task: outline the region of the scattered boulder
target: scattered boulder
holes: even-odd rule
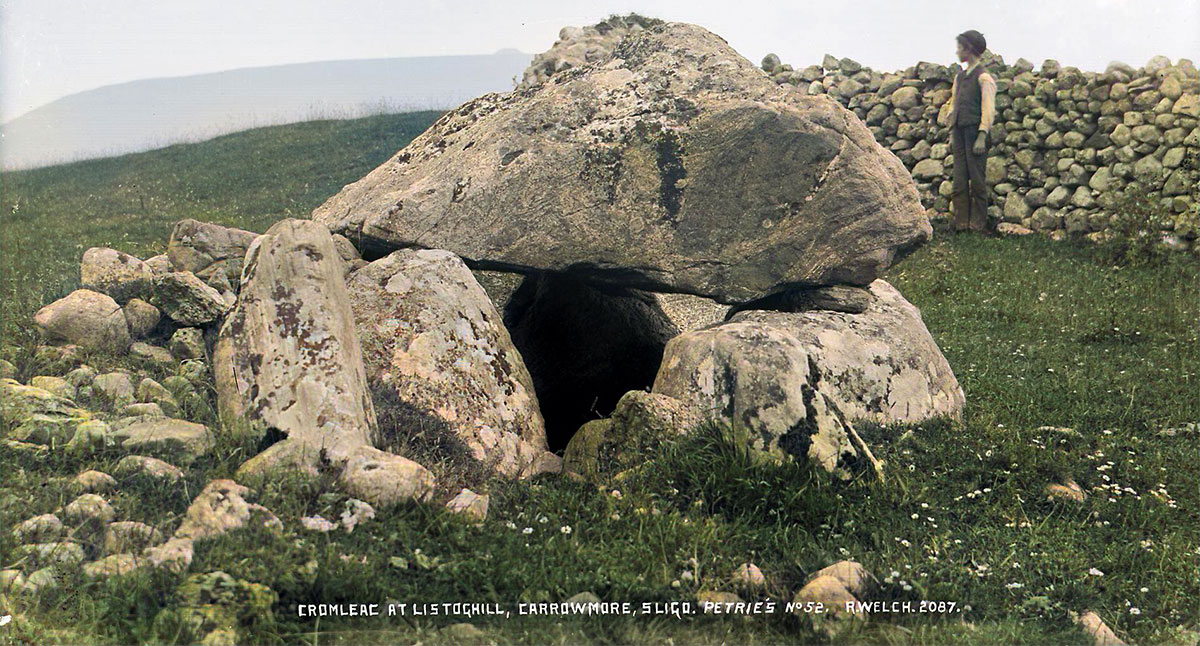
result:
[[[118,521],[109,523],[105,531],[103,542],[103,553],[107,555],[114,555],[126,552],[139,552],[150,546],[163,542],[163,536],[157,529],[144,523],[133,521]]]
[[[164,458],[172,458],[177,462],[185,465],[189,464],[198,457],[206,454],[213,448],[214,438],[205,425],[182,420],[164,417],[141,417],[132,418],[131,422],[118,425],[110,435],[127,451]]]
[[[1044,490],[1044,494],[1049,501],[1060,501],[1078,503],[1082,503],[1086,500],[1087,495],[1080,486],[1072,479],[1068,479],[1065,483],[1061,484],[1053,483],[1046,486]]]
[[[268,509],[260,505],[247,502],[244,497],[250,493],[249,488],[227,479],[212,480],[193,501],[187,511],[184,519],[173,537],[179,539],[189,539],[196,541],[215,537],[254,523],[266,526],[281,526],[279,519]]]
[[[131,342],[128,325],[120,305],[108,295],[86,289],[80,289],[42,308],[34,315],[34,323],[51,339],[65,341],[90,350],[120,354],[125,353]]]
[[[72,481],[72,484],[76,490],[85,493],[102,493],[110,490],[118,485],[115,478],[103,472],[96,470],[88,470],[78,474]]]
[[[55,514],[42,514],[28,519],[16,525],[12,531],[14,538],[21,543],[39,543],[53,541],[62,537],[65,531],[63,524]]]
[[[446,508],[452,512],[460,515],[472,522],[481,523],[486,519],[488,510],[489,496],[477,494],[469,489],[464,488],[452,499],[445,504]]]
[[[62,377],[48,376],[36,376],[29,380],[29,386],[47,391],[57,396],[67,400],[74,400],[77,395],[76,388],[68,381]]]
[[[740,565],[734,570],[732,577],[736,585],[743,588],[757,589],[764,588],[766,584],[765,578],[759,567],[752,563],[747,562]]]
[[[154,275],[151,302],[172,320],[183,326],[198,326],[216,323],[231,308],[219,291],[203,282],[195,275],[187,270]]]
[[[361,446],[349,457],[339,479],[343,489],[351,495],[364,500],[377,508],[387,508],[406,501],[426,501],[431,497],[435,486],[434,477],[425,467],[404,457],[384,452],[369,446]]]
[[[795,359],[796,365],[803,365],[806,358],[815,364],[823,390],[849,419],[886,423],[913,423],[937,416],[961,417],[965,396],[950,367],[922,321],[920,311],[887,282],[880,279],[873,282],[869,289],[873,297],[865,311],[855,314],[827,311],[783,312],[747,311],[736,314],[730,321],[749,323],[795,338],[802,354]]]
[[[544,424],[532,380],[494,305],[461,260],[449,252],[434,250],[400,250],[360,268],[346,282],[370,387],[394,389],[402,405],[418,414],[432,416],[445,422],[465,443],[475,458],[507,476],[530,475],[530,467],[539,454],[547,450]]]
[[[592,479],[645,463],[646,457],[662,443],[691,431],[702,419],[700,413],[684,402],[665,395],[631,390],[619,400],[610,418],[591,421],[582,426],[572,437],[563,455],[564,468]]]
[[[869,598],[878,588],[878,580],[857,561],[844,560],[826,567],[813,574],[810,579],[814,580],[824,576],[829,576],[838,580],[852,595],[861,600]]]
[[[96,450],[115,445],[115,441],[111,435],[111,427],[105,422],[96,418],[78,423],[72,436],[66,446],[67,451],[74,454],[86,453]]]
[[[143,563],[137,556],[127,553],[119,553],[106,556],[96,561],[83,566],[83,576],[89,579],[108,579],[133,573],[142,567]]]
[[[69,442],[79,424],[92,419],[91,413],[76,406],[73,400],[55,394],[45,389],[24,385],[11,379],[0,380],[0,421],[12,430],[7,434],[12,440],[43,445],[63,445]]]
[[[262,424],[285,437],[242,466],[246,473],[260,473],[277,468],[294,468],[313,473],[321,459],[340,465],[360,446],[372,446],[377,435],[375,413],[367,386],[363,359],[339,257],[326,227],[307,220],[284,219],[254,241],[247,253],[239,300],[221,327],[213,357],[215,383],[222,415],[231,420],[245,418]]]
[[[802,589],[797,592],[792,601],[796,609],[797,614],[806,615],[812,615],[813,604],[821,604],[825,610],[824,616],[833,618],[862,617],[862,612],[854,608],[851,604],[858,600],[844,585],[840,580],[832,576],[819,576],[808,582]]]
[[[206,347],[202,330],[196,328],[186,327],[176,330],[171,336],[168,347],[173,356],[178,360],[197,359],[206,359]]]
[[[206,282],[217,282],[237,287],[242,271],[242,266],[247,250],[258,234],[243,230],[185,218],[176,224],[171,234],[166,255],[169,260],[171,270],[177,272],[190,272]]]
[[[147,337],[158,325],[162,317],[161,313],[158,308],[139,298],[132,298],[122,308],[129,330],[132,339],[141,339]]]
[[[717,36],[695,25],[665,22],[630,34],[603,60],[526,91],[484,95],[448,113],[398,154],[315,209],[311,217],[350,238],[370,256],[410,246],[450,250],[480,268],[565,271],[587,279],[626,287],[693,293],[729,303],[755,299],[779,287],[869,283],[893,262],[929,239],[932,231],[913,181],[899,159],[879,145],[855,114],[827,97],[788,92]]]
[[[125,477],[142,475],[157,479],[165,479],[171,481],[177,481],[183,479],[184,473],[177,467],[157,458],[137,455],[129,455],[118,461],[113,470],[116,475]]]
[[[135,392],[133,383],[129,374],[125,372],[115,371],[96,376],[92,383],[93,393],[100,399],[114,408],[118,408],[133,402]]]
[[[86,553],[81,544],[73,542],[62,541],[54,542],[29,544],[18,546],[13,552],[18,559],[28,559],[28,568],[51,568],[62,571],[68,571],[78,567],[86,560]]]
[[[114,519],[116,513],[104,498],[95,494],[87,493],[79,496],[64,508],[64,518],[74,527],[85,527],[91,529],[101,529]]]
[[[124,303],[135,298],[144,298],[149,294],[150,288],[151,270],[145,266],[143,261],[134,256],[114,249],[102,247],[93,247],[84,252],[80,266],[81,284],[83,288],[106,294],[119,303]]]
[[[129,351],[130,354],[155,364],[164,368],[171,368],[176,364],[176,360],[170,351],[163,347],[139,341],[132,344]]]
[[[1120,639],[1094,611],[1088,611],[1075,617],[1075,622],[1091,639],[1093,646],[1126,646],[1126,642]]]
[[[156,568],[161,568],[174,573],[183,573],[190,565],[194,555],[194,541],[190,538],[172,537],[165,542],[148,547],[142,552],[142,558],[146,564]]]

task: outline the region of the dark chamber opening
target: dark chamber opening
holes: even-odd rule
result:
[[[579,427],[588,421],[610,414],[619,398],[628,391],[651,387],[658,370],[666,341],[679,332],[651,294],[627,288],[589,284],[567,274],[545,273],[527,275],[504,307],[504,322],[531,375],[545,422],[549,449],[560,454]]]

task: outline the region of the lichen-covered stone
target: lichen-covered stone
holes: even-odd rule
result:
[[[244,497],[250,493],[249,488],[227,479],[212,480],[193,501],[187,511],[184,519],[175,533],[173,538],[188,539],[195,541],[212,538],[254,523],[266,526],[281,527],[279,519],[269,510],[263,506],[246,501]]]
[[[34,317],[34,323],[51,339],[65,341],[90,350],[120,354],[125,353],[131,342],[128,325],[120,305],[108,295],[86,289],[80,289],[38,310]]]
[[[85,251],[81,259],[80,274],[82,287],[106,294],[121,304],[135,298],[144,298],[149,294],[151,273],[142,260],[129,254],[114,249],[102,247],[94,247]]]
[[[216,389],[222,414],[228,420],[246,419],[275,430],[285,437],[242,466],[246,474],[289,468],[313,473],[322,459],[339,466],[360,446],[373,446],[378,432],[375,413],[367,385],[362,352],[339,257],[327,228],[312,221],[288,219],[278,222],[252,244],[247,253],[240,296],[221,329],[213,356]]]
[[[364,445],[351,455],[338,479],[346,492],[379,508],[387,508],[403,502],[428,500],[434,491],[435,481],[433,476],[426,468],[414,461]]]
[[[226,313],[230,307],[219,291],[202,281],[190,271],[177,271],[154,275],[151,303],[156,306],[167,316],[182,326],[197,326],[209,324],[219,321]]]
[[[461,260],[449,252],[434,250],[400,250],[358,269],[346,280],[368,379],[373,388],[393,389],[403,405],[445,422],[465,443],[476,459],[506,476],[527,476],[537,456],[547,449],[544,424],[530,376],[494,305]]]
[[[899,257],[929,239],[932,231],[911,176],[895,156],[882,148],[853,113],[827,97],[788,92],[714,34],[692,24],[664,23],[630,34],[602,61],[561,73],[533,89],[482,96],[450,112],[391,159],[317,208],[312,217],[374,252],[412,246],[445,249],[473,262],[501,269],[569,271],[593,281],[609,281],[628,287],[694,293],[725,302],[749,301],[784,285],[868,284]]]
[[[937,416],[960,417],[966,400],[951,368],[923,323],[920,312],[886,281],[876,279],[869,288],[874,298],[865,311],[855,314],[827,311],[783,312],[745,311],[732,316],[731,321],[758,324],[794,337],[815,365],[824,391],[849,419],[886,423],[913,423]]]
[[[668,342],[661,367],[652,391],[689,403],[703,415],[731,423],[736,432],[745,432],[751,448],[771,454],[807,457],[821,467],[846,478],[861,461],[869,461],[869,450],[857,440],[857,435],[837,406],[823,391],[822,378],[816,362],[801,341],[782,328],[753,321],[734,321],[714,327],[685,333]]]

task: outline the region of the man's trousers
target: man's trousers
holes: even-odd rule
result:
[[[971,151],[978,132],[978,124],[958,126],[951,127],[951,152],[954,156],[952,201],[954,213],[952,222],[954,230],[965,230],[988,231],[986,168],[986,159],[990,145],[986,146],[982,155],[976,155]]]

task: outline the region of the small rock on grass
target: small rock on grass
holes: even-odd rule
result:
[[[105,525],[113,520],[115,516],[115,512],[106,500],[98,495],[89,493],[81,495],[67,505],[64,511],[64,515],[68,522],[75,526],[86,525]]]
[[[742,587],[751,588],[760,588],[765,586],[765,577],[759,568],[753,563],[747,562],[740,565],[734,570],[733,575],[734,583]]]
[[[132,573],[142,567],[143,563],[137,556],[127,553],[122,553],[106,556],[94,562],[84,565],[82,569],[84,577],[91,579],[106,579]]]
[[[450,511],[461,515],[471,522],[480,523],[485,520],[488,512],[489,496],[478,494],[465,487],[452,499],[445,504],[446,508]]]
[[[141,557],[151,566],[168,570],[177,573],[181,573],[186,570],[192,561],[194,553],[194,543],[192,539],[174,537],[161,544],[146,548]]]
[[[21,543],[33,543],[50,541],[62,537],[65,530],[63,524],[55,514],[42,514],[28,519],[18,524],[13,530],[14,537]]]
[[[1083,503],[1086,499],[1086,494],[1078,484],[1073,480],[1068,480],[1062,484],[1053,483],[1046,486],[1044,492],[1048,500],[1053,501],[1064,501],[1078,503]]]
[[[281,526],[279,519],[268,509],[260,505],[247,502],[244,497],[250,493],[249,488],[227,479],[218,479],[210,482],[194,500],[186,512],[186,516],[175,534],[175,538],[185,538],[197,540],[215,537],[245,526],[251,523],[261,523],[268,526]]]
[[[1126,643],[1117,636],[1103,621],[1098,614],[1092,611],[1088,611],[1074,619],[1077,623],[1091,639],[1094,646],[1126,646]]]
[[[146,548],[161,542],[163,538],[161,533],[155,528],[142,522],[132,521],[118,521],[109,523],[105,531],[103,547],[104,555],[114,555],[129,552],[141,551]]]
[[[434,477],[425,467],[409,459],[367,446],[361,446],[348,459],[339,478],[344,489],[353,496],[360,498],[377,507],[389,507],[408,500],[425,501],[432,495],[435,486]]]
[[[96,493],[103,492],[113,489],[117,484],[115,478],[103,472],[96,470],[87,470],[79,474],[73,479],[72,484],[78,491],[89,493]]]
[[[115,466],[114,471],[116,475],[124,477],[139,475],[176,481],[184,478],[184,473],[177,467],[162,460],[148,456],[130,455],[121,459]]]
[[[713,614],[724,614],[724,604],[739,603],[743,601],[737,594],[725,591],[699,591],[696,595],[697,602],[700,604],[702,612]]]

